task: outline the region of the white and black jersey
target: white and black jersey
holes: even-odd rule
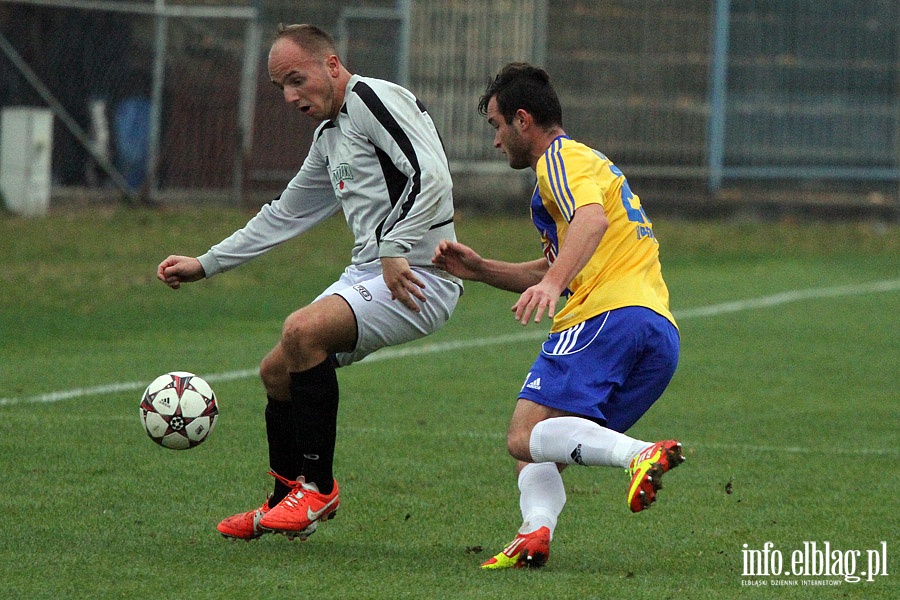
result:
[[[452,186],[447,158],[434,123],[422,104],[407,89],[386,81],[353,75],[349,81],[339,117],[322,123],[316,129],[309,153],[300,170],[277,200],[267,205],[244,227],[213,247],[199,258],[207,277],[235,267],[302,233],[341,209],[355,238],[351,264],[364,269],[377,264],[380,257],[405,257],[412,266],[431,268],[434,249],[441,239],[455,240]]]

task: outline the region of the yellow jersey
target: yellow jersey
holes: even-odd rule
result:
[[[657,241],[650,221],[621,171],[603,154],[566,136],[560,136],[555,139],[536,165],[537,181],[531,203],[532,219],[541,236],[545,256],[551,265],[565,239],[569,223],[579,207],[590,204],[601,204],[609,222],[609,226],[596,250],[586,265],[570,283],[564,294],[567,298],[564,307],[555,314],[551,332],[559,332],[609,310],[630,306],[646,307],[667,318],[677,327],[669,307],[669,293],[662,276]]]

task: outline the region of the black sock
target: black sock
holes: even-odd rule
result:
[[[339,393],[335,367],[329,358],[308,371],[290,373],[291,382],[290,386],[291,402],[294,406],[299,440],[298,446],[302,447],[302,464],[300,473],[308,482],[315,483],[321,493],[328,494],[333,490],[333,465],[336,434]]]
[[[269,397],[265,411],[266,427],[269,452],[269,464],[272,471],[290,480],[296,480],[300,475],[303,459],[303,450],[298,443],[295,403],[290,401],[279,401]],[[276,478],[274,491],[269,501],[269,506],[273,507],[283,499],[292,489]]]

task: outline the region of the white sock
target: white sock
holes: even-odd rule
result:
[[[566,502],[566,495],[562,479],[555,463],[546,462],[544,463],[531,463],[525,466],[519,474],[518,481],[520,492],[520,507],[523,518],[523,523],[518,533],[529,533],[544,527],[549,528],[551,540],[558,518]]]
[[[588,419],[566,416],[551,418],[540,422],[533,428],[530,439],[530,450],[533,461],[540,463],[549,462],[555,463],[578,464],[588,466],[609,466],[627,468],[635,455],[651,445],[650,443],[634,439],[626,435],[603,427]]]

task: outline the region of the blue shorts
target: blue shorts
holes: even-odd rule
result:
[[[546,406],[584,416],[618,432],[624,432],[640,419],[662,394],[675,372],[679,356],[680,342],[678,330],[668,319],[649,309],[641,307],[627,307],[606,312],[561,332],[549,336],[527,376],[519,397]]]

